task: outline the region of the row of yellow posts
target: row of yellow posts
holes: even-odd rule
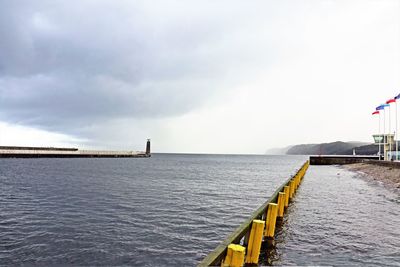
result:
[[[220,266],[227,267],[240,267],[244,265],[257,265],[259,259],[260,251],[263,240],[270,240],[274,238],[276,222],[277,218],[282,219],[284,215],[284,211],[288,206],[301,182],[309,166],[309,161],[307,161],[290,181],[284,186],[282,191],[278,193],[277,203],[269,203],[265,216],[266,220],[253,220],[252,222],[250,234],[247,246],[247,254],[246,251],[246,247],[236,244],[230,244],[228,247],[225,259]]]

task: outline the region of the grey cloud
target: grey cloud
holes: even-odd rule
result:
[[[52,5],[49,1],[35,6],[18,1],[10,6],[10,1],[2,1],[0,5],[0,30],[1,34],[0,51],[0,68],[1,112],[3,120],[56,129],[120,116],[147,117],[178,114],[200,105],[206,91],[210,92],[211,88],[202,87],[210,77],[201,67],[201,58],[196,58],[195,52],[192,58],[187,58],[188,51],[193,49],[185,38],[169,31],[157,34],[157,25],[148,26],[139,16],[136,20],[134,7],[129,14],[122,12],[123,6],[116,10],[108,10],[106,4],[101,7],[87,6],[85,12],[79,11],[79,7],[70,7],[78,2],[63,2],[61,6]]]
[[[77,128],[119,118],[155,118],[179,115],[200,107],[218,90],[232,86],[246,70],[251,71],[252,62],[262,62],[266,57],[255,50],[244,52],[246,46],[267,48],[265,40],[258,42],[253,33],[245,34],[247,29],[237,32],[234,27],[244,27],[244,21],[234,15],[243,15],[239,5],[230,15],[221,17],[223,3],[215,7],[212,1],[193,7],[173,1],[140,2],[130,1],[0,1],[0,120],[75,134],[79,133]],[[224,79],[224,75],[230,75],[230,80]]]

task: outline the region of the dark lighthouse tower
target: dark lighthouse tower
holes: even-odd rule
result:
[[[150,158],[151,154],[151,148],[150,139],[147,139],[146,148],[146,152],[145,152],[147,156],[149,156]]]

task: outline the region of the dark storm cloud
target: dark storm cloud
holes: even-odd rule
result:
[[[154,11],[148,6],[141,5],[134,1],[0,1],[0,120],[34,126],[52,130],[71,132],[71,127],[93,124],[116,118],[141,118],[171,116],[184,113],[201,105],[213,92],[217,85],[216,78],[223,74],[218,70],[226,63],[220,58],[213,58],[221,51],[213,51],[214,40],[223,32],[216,21],[196,18],[196,13],[188,14],[184,12],[169,14],[160,7]]]

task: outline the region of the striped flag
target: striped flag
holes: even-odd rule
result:
[[[383,104],[381,105],[377,107],[376,106],[376,110],[382,110],[386,107],[391,106],[388,104]]]
[[[396,101],[396,99],[388,99],[390,100],[386,101],[386,104],[395,103]]]
[[[379,114],[379,111],[376,111],[371,114],[373,115]]]

